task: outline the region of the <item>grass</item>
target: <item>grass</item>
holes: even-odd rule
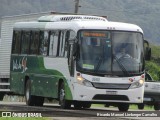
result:
[[[154,110],[152,106],[145,105],[144,110],[149,110],[147,111]],[[138,110],[138,106],[136,105],[130,105],[130,109],[134,110]]]
[[[152,61],[147,61],[146,63],[146,67],[148,70],[148,71],[152,77],[155,81],[159,81],[160,79],[160,66],[156,63]]]

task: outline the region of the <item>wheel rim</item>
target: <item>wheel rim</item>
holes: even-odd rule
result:
[[[65,93],[64,89],[61,89],[60,92],[60,104],[64,104],[63,103],[65,97]]]
[[[27,87],[26,90],[26,100],[29,101],[29,97],[30,95],[28,85],[25,87]]]

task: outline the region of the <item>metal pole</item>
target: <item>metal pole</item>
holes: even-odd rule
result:
[[[75,9],[74,13],[78,14],[76,13],[78,13],[79,4],[79,0],[75,0]]]

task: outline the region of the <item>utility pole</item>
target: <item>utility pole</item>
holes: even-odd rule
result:
[[[78,13],[79,4],[79,0],[75,0],[75,9],[74,13],[78,14],[76,13]]]

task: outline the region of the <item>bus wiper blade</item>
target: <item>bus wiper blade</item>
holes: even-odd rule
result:
[[[129,77],[129,73],[124,66],[114,54],[114,57],[118,64],[120,68],[124,74],[124,75],[128,75]]]
[[[99,69],[102,63],[103,57],[101,56],[98,61],[98,63],[95,69],[95,71],[96,73]]]
[[[102,51],[103,51],[100,58],[99,59],[98,63],[95,69],[95,71],[96,73],[99,69],[101,65],[103,60],[104,60],[104,45]]]

